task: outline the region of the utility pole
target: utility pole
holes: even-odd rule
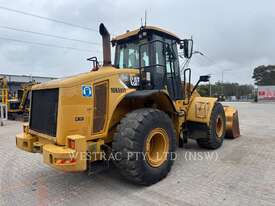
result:
[[[209,79],[209,97],[211,97],[211,83]]]
[[[225,95],[223,94],[224,92],[224,83],[223,85],[224,81],[223,83],[224,77],[224,72],[228,71],[232,71],[232,69],[223,69],[221,75],[222,73],[221,81],[221,85],[222,83],[221,88],[221,95]]]
[[[207,74],[210,76],[209,83],[209,97],[213,96],[212,95],[211,81],[211,78],[213,74]]]

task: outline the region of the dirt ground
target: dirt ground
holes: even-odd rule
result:
[[[275,104],[233,103],[239,109],[240,126],[242,136],[235,140],[225,140],[223,147],[215,151],[208,151],[199,148],[192,140],[182,149],[177,150],[177,158],[169,175],[162,181],[149,187],[134,186],[121,178],[116,169],[112,168],[100,174],[89,176],[85,173],[64,173],[53,169],[43,164],[41,155],[28,153],[18,150],[15,145],[15,134],[21,132],[22,123],[9,121],[0,130],[0,166],[0,205],[97,205],[189,205],[215,206],[226,205],[230,206],[237,205],[275,205]]]

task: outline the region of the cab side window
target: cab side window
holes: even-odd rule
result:
[[[149,58],[149,49],[148,45],[144,45],[143,46],[142,45],[140,49],[141,59],[140,58],[141,65],[139,66],[144,67],[148,67],[150,65]]]

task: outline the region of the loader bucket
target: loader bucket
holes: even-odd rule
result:
[[[240,136],[240,130],[239,126],[238,111],[234,107],[228,106],[224,106],[224,108],[226,119],[226,136],[224,137],[234,139]]]

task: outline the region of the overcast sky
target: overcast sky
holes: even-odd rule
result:
[[[206,57],[195,54],[190,63],[193,73],[193,80],[197,79],[200,74],[213,74],[212,82],[221,80],[222,70],[226,70],[224,74],[224,81],[244,83],[254,83],[251,78],[253,68],[258,65],[265,64],[275,64],[275,2],[271,0],[259,1],[241,1],[233,0],[227,1],[215,0],[211,1],[201,0],[180,0],[176,1],[170,0],[140,0],[136,1],[122,0],[83,0],[79,1],[71,0],[12,0],[6,1],[0,0],[0,7],[6,7],[68,22],[97,30],[100,23],[104,22],[110,33],[115,34],[123,33],[128,29],[139,28],[141,19],[144,15],[144,11],[147,10],[148,16],[147,24],[161,27],[173,32],[182,38],[193,36],[194,42],[194,49],[203,52]],[[97,56],[101,57],[101,39],[99,33],[48,21],[0,9],[0,69],[0,73],[34,75],[61,77],[87,71],[90,67],[90,63],[86,61],[86,57]],[[6,26],[15,28],[33,31],[99,43],[99,45],[90,44],[35,35],[4,29]],[[65,49],[46,47],[5,40],[1,38],[5,38],[56,45],[64,47],[71,47],[88,51],[80,51]]]

